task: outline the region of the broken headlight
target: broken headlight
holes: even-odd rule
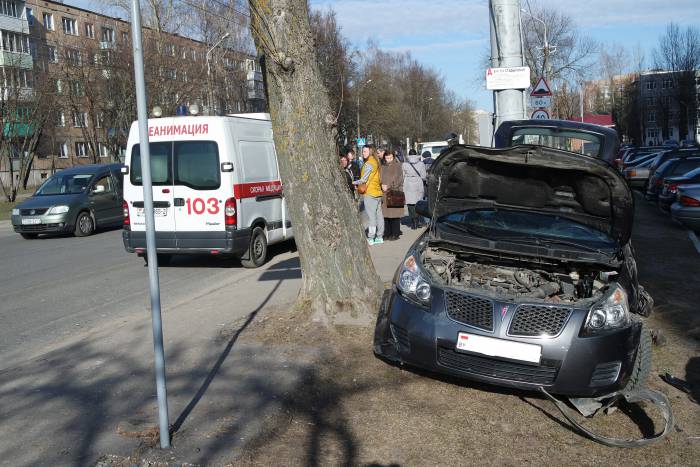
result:
[[[422,274],[415,257],[410,254],[405,260],[403,264],[396,284],[399,291],[405,296],[422,305],[427,305],[430,303],[431,293],[430,283]]]
[[[627,295],[623,288],[614,282],[608,289],[602,299],[592,306],[589,312],[586,320],[585,329],[588,333],[620,328],[627,326],[630,321],[629,309]]]

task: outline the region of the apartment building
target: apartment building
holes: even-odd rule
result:
[[[42,126],[28,185],[36,185],[56,170],[75,165],[97,162],[109,162],[122,157],[129,124],[135,116],[135,101],[127,92],[133,92],[133,85],[123,80],[132,80],[131,62],[130,25],[127,21],[50,0],[0,0],[0,67],[5,78],[5,93],[10,84],[27,96],[51,99],[50,120]],[[159,105],[166,113],[173,113],[176,106],[196,103],[203,109],[221,113],[253,111],[263,111],[265,107],[262,75],[259,63],[255,57],[228,48],[219,48],[211,53],[209,67],[205,61],[210,44],[173,34],[159,34],[154,31],[144,30],[144,52],[146,56],[146,74],[150,106]],[[0,177],[9,177],[6,157],[0,159]],[[125,105],[130,106],[121,110],[121,120],[115,118],[113,108]],[[15,150],[13,166],[22,158],[21,150]],[[35,124],[28,124],[26,131],[39,131]],[[97,81],[102,85],[101,95],[93,86]],[[18,113],[29,112],[25,109],[18,109]]]
[[[685,116],[681,115],[681,107],[679,103],[679,77],[677,73],[666,71],[648,71],[640,74],[636,84],[640,101],[642,134],[643,140],[647,145],[659,144],[667,140],[692,139],[700,143],[700,71],[695,71],[694,84],[689,90],[687,112]],[[681,125],[687,125],[684,132],[681,131]]]

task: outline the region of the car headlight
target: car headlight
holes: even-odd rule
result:
[[[629,324],[630,320],[628,300],[626,292],[620,285],[615,283],[607,291],[600,301],[593,305],[590,310],[586,322],[585,327],[588,332],[595,332],[613,329],[621,328]]]
[[[66,205],[58,205],[60,206],[55,206],[49,209],[47,213],[48,215],[61,214],[68,212],[70,208]]]
[[[12,213],[11,215],[15,216],[20,215],[20,209],[14,208],[12,209]]]
[[[405,260],[402,266],[396,285],[400,292],[407,297],[415,300],[424,305],[429,305],[431,296],[431,289],[429,281],[422,275],[419,267],[414,256],[410,254]]]

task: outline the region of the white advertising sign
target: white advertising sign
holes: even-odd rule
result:
[[[486,72],[486,86],[488,90],[522,89],[527,89],[530,85],[530,71],[529,67],[505,67],[501,68],[488,68]]]

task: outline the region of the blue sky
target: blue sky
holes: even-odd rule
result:
[[[331,8],[335,10],[344,35],[360,50],[364,49],[368,39],[373,38],[384,50],[409,51],[419,61],[436,69],[444,77],[446,86],[460,96],[473,99],[479,108],[491,110],[491,95],[485,88],[480,61],[489,47],[488,0],[310,0],[312,7],[320,9]],[[700,26],[700,0],[668,0],[664,2],[657,0],[529,0],[532,5],[556,8],[570,16],[581,33],[591,36],[603,45],[618,43],[631,50],[639,46],[645,52],[648,66],[651,53],[668,22],[674,21],[682,25]],[[66,3],[90,9],[97,9],[95,0],[67,0]]]

